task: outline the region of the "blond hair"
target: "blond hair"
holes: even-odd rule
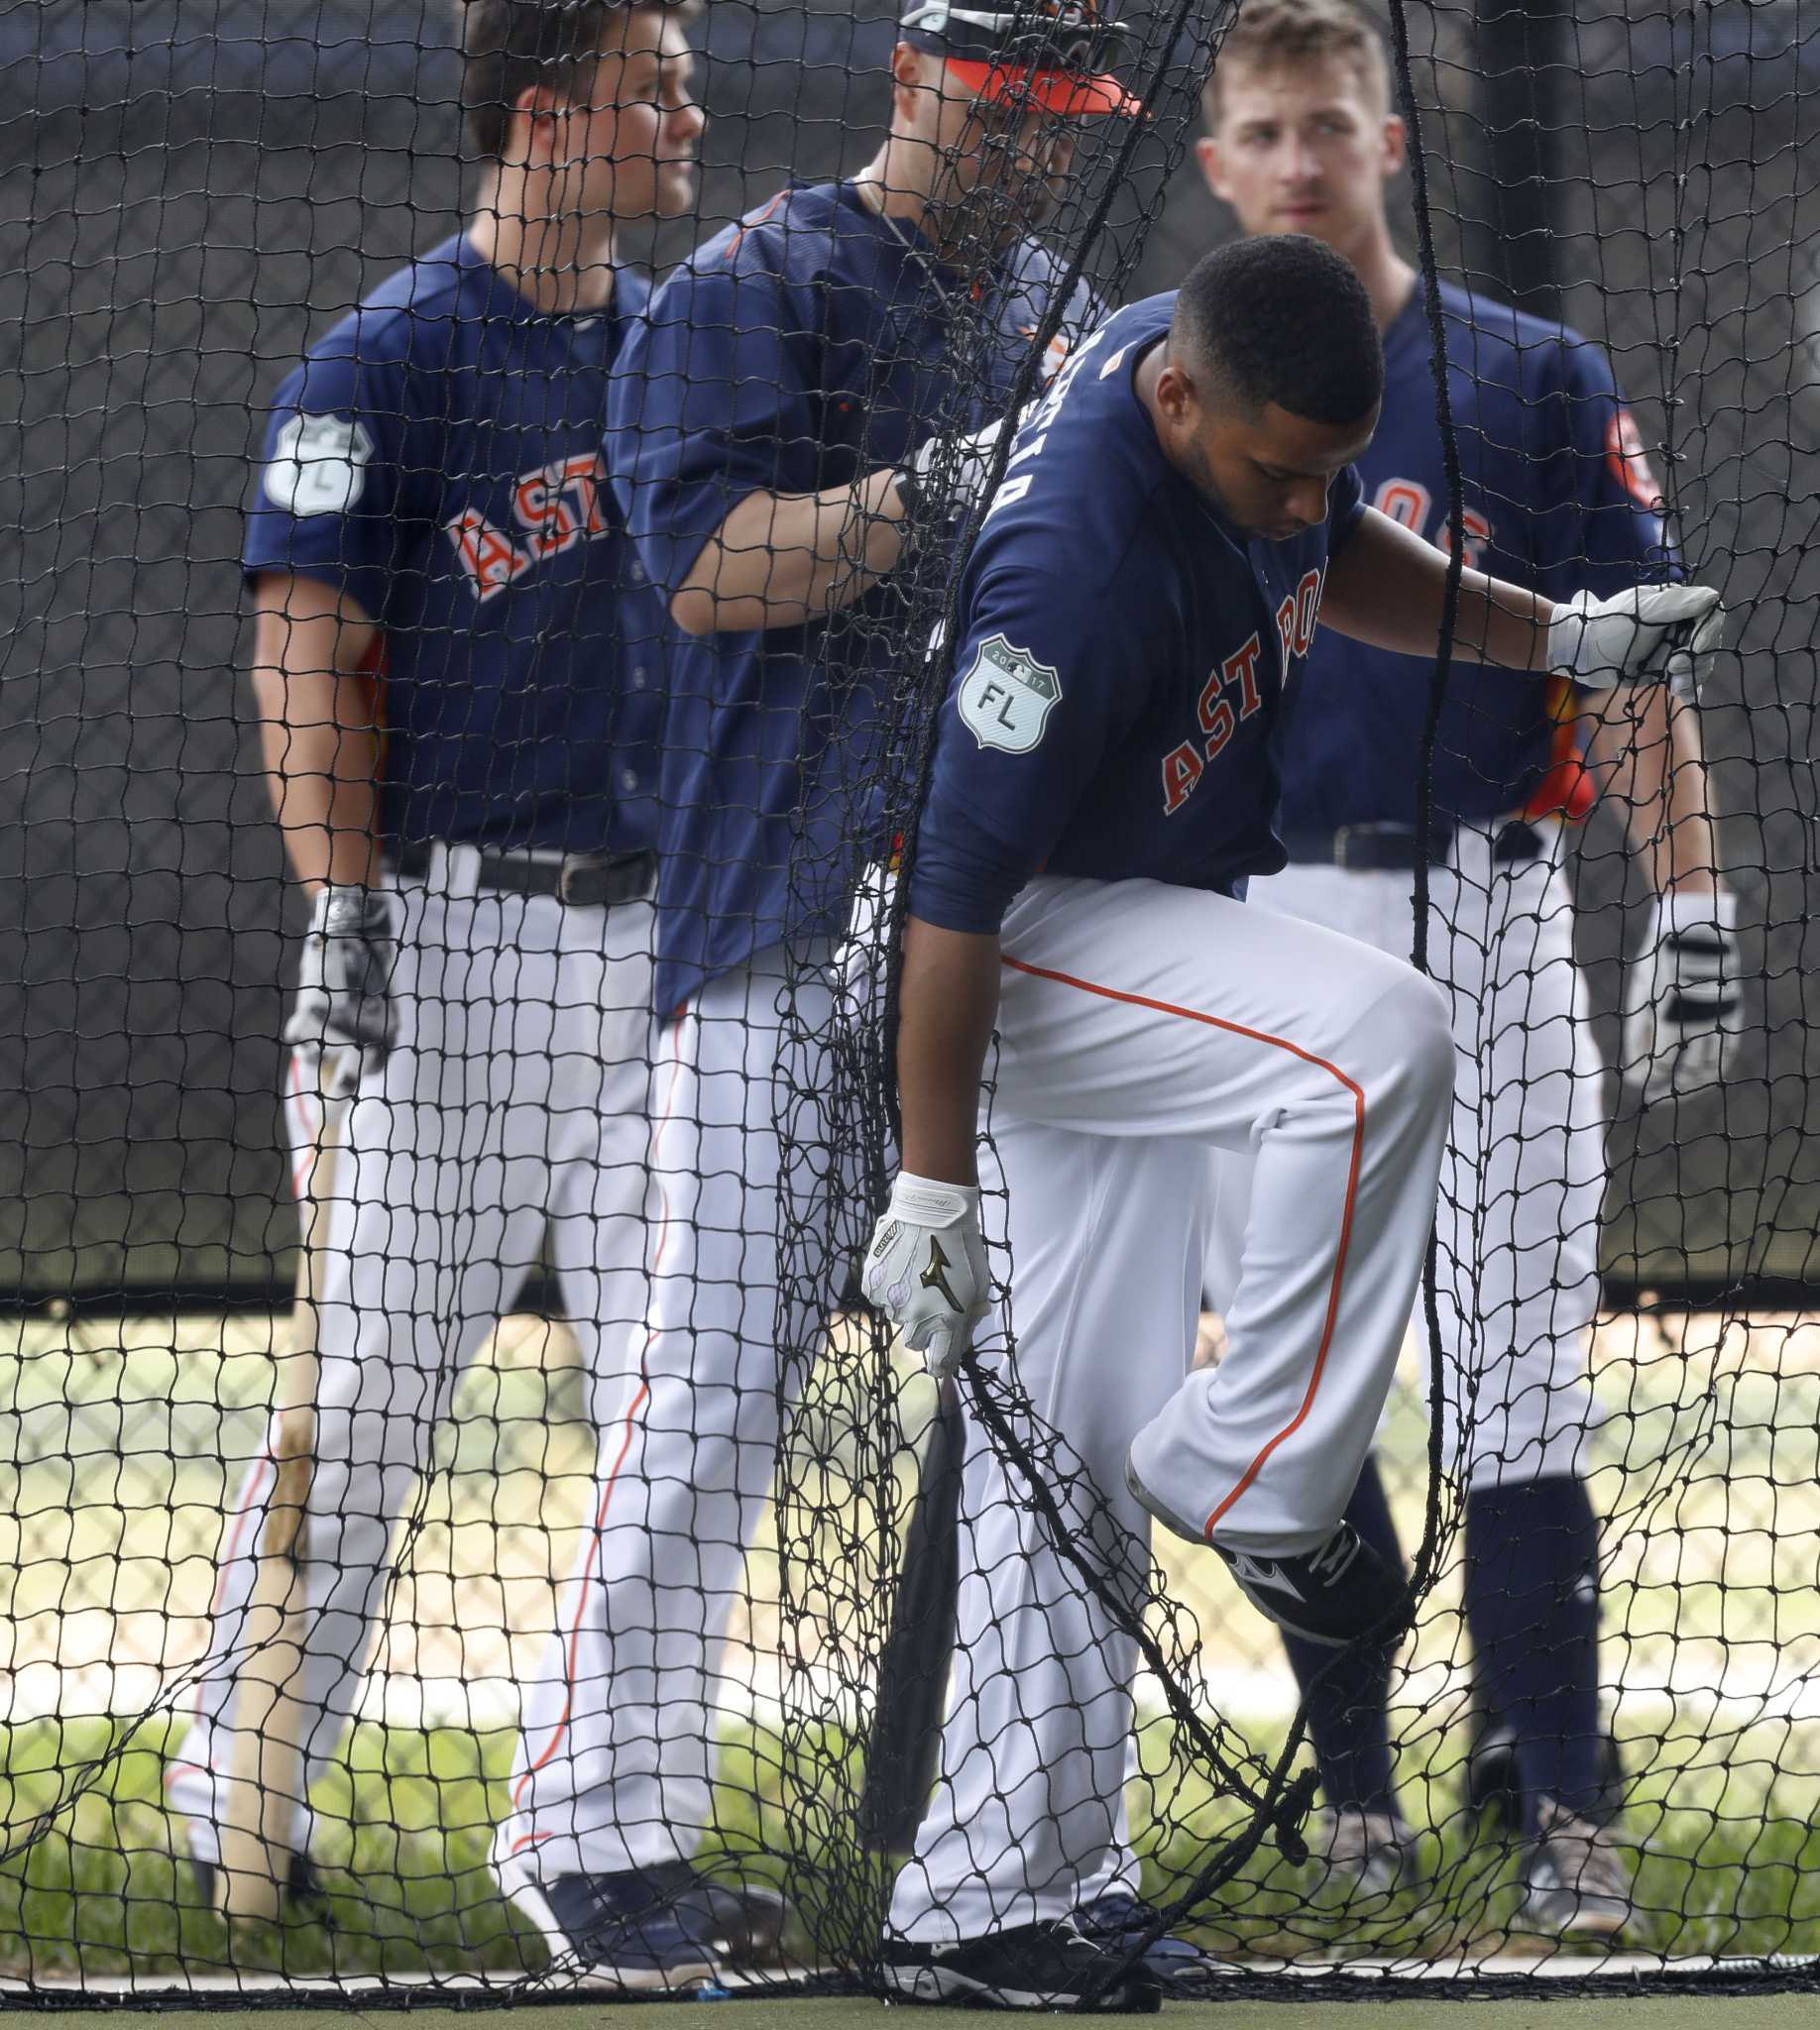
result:
[[[1235,23],[1222,42],[1203,90],[1203,110],[1209,130],[1218,131],[1222,72],[1229,75],[1234,65],[1260,71],[1307,64],[1334,57],[1350,64],[1366,88],[1388,112],[1391,102],[1389,66],[1381,35],[1369,17],[1349,0],[1244,0]]]

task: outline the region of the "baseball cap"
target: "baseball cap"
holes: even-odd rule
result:
[[[900,20],[900,39],[944,58],[947,71],[962,85],[989,103],[1016,98],[1052,114],[1139,116],[1143,107],[1108,70],[1117,59],[1128,32],[1125,23],[1104,19],[1093,0],[1031,0],[1001,9],[956,6],[949,0],[922,0]]]

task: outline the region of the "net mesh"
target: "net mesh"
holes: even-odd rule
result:
[[[1621,725],[1607,795],[1572,826],[1543,813],[1536,853],[1408,869],[1395,907],[1449,994],[1463,1067],[1432,1272],[1374,1447],[1384,1514],[1418,1580],[1408,1638],[1300,1670],[1211,1555],[1159,1533],[1147,1549],[1015,1379],[1016,1279],[1002,1179],[987,1163],[985,1220],[1002,1306],[959,1388],[938,1389],[855,1297],[853,1276],[893,1170],[892,959],[967,542],[930,538],[826,620],[771,631],[743,734],[675,708],[720,680],[697,647],[550,584],[591,510],[548,467],[595,451],[598,380],[512,421],[485,471],[547,491],[479,508],[512,560],[521,659],[487,665],[443,610],[449,727],[491,740],[476,838],[547,847],[525,803],[597,822],[627,723],[483,716],[498,671],[576,688],[662,667],[664,807],[733,806],[658,845],[699,873],[769,854],[793,936],[738,885],[717,905],[739,956],[643,1036],[637,913],[498,892],[446,852],[404,881],[402,988],[438,1022],[394,1052],[418,1080],[330,1119],[281,1044],[305,917],[269,812],[239,562],[268,409],[282,377],[402,263],[449,240],[488,169],[462,135],[458,12],[348,2],[281,30],[263,5],[183,0],[150,34],[130,7],[10,0],[0,31],[20,109],[0,127],[7,364],[4,768],[18,786],[0,877],[9,940],[0,1276],[19,1303],[7,1333],[0,1991],[473,1981],[526,1993],[591,1957],[552,1949],[523,1885],[637,1867],[727,1983],[877,1983],[893,1882],[936,1783],[942,1701],[984,1712],[1038,1677],[1010,1641],[1014,1596],[1044,1649],[1133,1677],[1135,1711],[1048,1713],[1124,1762],[1063,1849],[1132,1854],[1105,1978],[1167,1931],[1213,1957],[1170,1964],[1183,1993],[1342,1965],[1474,1976],[1713,1966],[1782,1979],[1814,1935],[1815,1328],[1803,1309],[1819,1178],[1807,1134],[1814,306],[1803,232],[1814,51],[1800,9],[1398,7],[1384,17],[1421,170],[1397,234],[1423,278],[1567,322],[1611,363],[1689,573],[1722,589],[1735,618],[1694,719],[1745,983],[1722,1085],[1665,1097],[1641,1089],[1625,994],[1652,938],[1646,757],[1666,730]],[[1084,123],[1040,227],[1047,282],[1005,288],[1006,202],[976,206],[942,277],[904,270],[891,321],[819,300],[868,361],[819,364],[853,415],[773,416],[744,485],[840,488],[1028,400],[1103,308],[1168,285],[1234,229],[1188,156],[1199,85],[1237,8],[1134,5],[1120,71],[1149,117]],[[702,177],[687,213],[621,243],[660,276],[715,233],[869,160],[890,118],[891,9],[723,5],[699,20]],[[1623,1869],[1631,1911],[1616,1940],[1536,1921],[1526,1728]],[[1518,1483],[1524,1391],[1561,1405],[1590,1514],[1534,1572],[1508,1548],[1535,1519],[1465,1493],[1487,1456]],[[1487,495],[1491,308],[1443,319],[1457,460],[1422,533],[1523,510]],[[1008,1745],[975,1860],[997,1880],[1053,1881],[1056,1838]],[[1431,838],[1472,750],[1467,665],[1441,667],[1409,780]],[[294,1320],[295,1164],[339,1146],[321,1236],[345,1278]],[[1393,1807],[1370,1773],[1381,1731],[1407,1837],[1350,1857],[1344,1842]],[[731,763],[787,722],[764,802]],[[586,734],[601,748],[581,772],[507,761]],[[467,568],[400,535],[392,580]],[[748,385],[707,344],[680,354],[694,382]],[[591,1122],[649,1118],[649,1148],[590,1141]],[[786,353],[812,335],[789,308],[751,321]],[[1578,1588],[1589,1523],[1598,1584],[1596,1652]],[[959,1566],[984,1542],[1011,1547],[970,1596]],[[1578,1685],[1577,1706],[1540,1709],[1536,1667]],[[685,768],[722,740],[718,788]]]

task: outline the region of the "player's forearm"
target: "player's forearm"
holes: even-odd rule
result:
[[[297,675],[262,665],[252,676],[262,715],[262,745],[274,809],[294,877],[311,890],[323,884],[375,886],[381,870],[377,835],[380,740],[362,690],[353,680],[328,671]]]
[[[903,551],[902,510],[891,470],[879,470],[854,485],[808,495],[753,494],[742,501],[706,544],[671,604],[672,617],[683,631],[693,634],[792,627],[850,605],[897,565]]]
[[[262,745],[272,801],[295,878],[306,885],[375,885],[381,872],[377,828],[381,741],[368,670],[379,638],[379,626],[352,596],[317,578],[274,572],[259,580],[252,679],[262,724]]]
[[[1328,572],[1323,598],[1321,619],[1337,630],[1376,648],[1431,660],[1436,653],[1446,609],[1448,560],[1424,539],[1370,508]],[[1456,659],[1519,669],[1546,669],[1551,603],[1536,593],[1468,569],[1461,572],[1451,651]]]
[[[1631,846],[1645,861],[1657,893],[1710,894],[1717,884],[1718,866],[1705,768],[1695,711],[1664,686],[1621,688],[1598,702],[1587,755],[1607,794],[1621,802]]]
[[[912,915],[906,927],[899,998],[897,1052],[903,1169],[913,1176],[966,1186],[977,1184],[975,1151],[980,1084],[998,1004],[1000,959],[998,936],[947,931]]]

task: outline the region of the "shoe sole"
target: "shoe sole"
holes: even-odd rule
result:
[[[1041,1991],[995,1986],[952,1968],[927,1964],[886,1966],[882,1969],[883,1983],[903,2000],[930,2005],[961,2005],[1034,2011],[1080,2010],[1084,2006],[1087,2012],[1156,2013],[1161,2009],[1161,1991],[1152,1974],[1139,1977],[1125,1976],[1108,1991],[1096,1994],[1089,2003],[1080,1992]]]
[[[718,1982],[720,1971],[712,1962],[686,1963],[670,1968],[620,1968],[602,1964],[580,1965],[576,1949],[532,1876],[520,1861],[496,1862],[493,1870],[503,1898],[529,1918],[543,1939],[552,1964],[546,1978],[558,1983],[634,1992],[653,1992]]]

